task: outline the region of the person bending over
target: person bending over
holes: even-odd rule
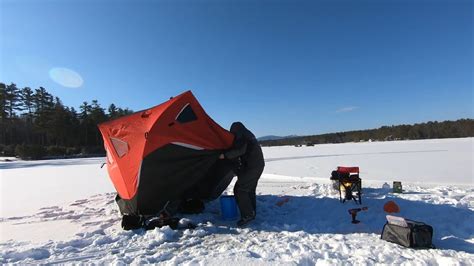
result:
[[[240,160],[240,166],[236,172],[238,179],[234,187],[234,193],[241,215],[241,219],[236,223],[239,227],[243,226],[255,219],[256,213],[256,188],[260,177],[263,171],[265,164],[262,150],[254,134],[250,131],[240,122],[234,122],[231,126],[230,131],[235,136],[232,148],[228,150],[219,156],[220,159]]]

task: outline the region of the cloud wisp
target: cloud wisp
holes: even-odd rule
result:
[[[337,110],[336,109],[336,113],[342,113],[351,112],[356,110],[360,108],[357,106],[347,106],[349,107],[344,107]]]

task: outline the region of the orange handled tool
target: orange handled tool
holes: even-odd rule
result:
[[[361,221],[357,220],[356,219],[357,213],[361,211],[365,211],[368,210],[368,207],[363,207],[361,208],[357,208],[349,209],[348,211],[349,213],[352,217],[352,223],[355,224],[359,223]]]

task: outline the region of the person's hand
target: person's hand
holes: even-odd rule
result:
[[[225,158],[224,154],[220,154],[219,157],[219,159],[225,159]]]

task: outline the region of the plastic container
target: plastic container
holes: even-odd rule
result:
[[[224,220],[233,220],[237,219],[239,215],[237,206],[235,198],[233,195],[224,195],[220,197],[221,215]]]
[[[402,182],[400,181],[393,181],[393,193],[403,193],[402,184]]]

